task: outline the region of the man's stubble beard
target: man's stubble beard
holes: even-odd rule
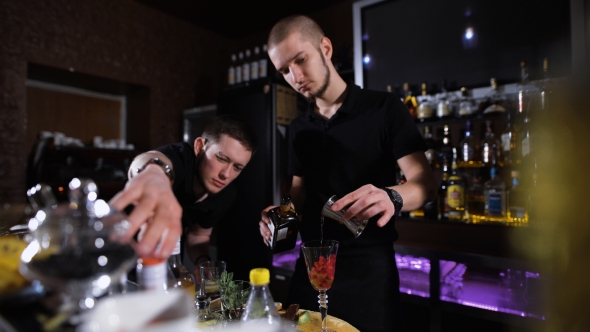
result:
[[[321,57],[323,66],[326,71],[323,82],[319,89],[308,97],[305,98],[310,102],[315,102],[316,98],[322,98],[326,91],[329,86],[330,80],[330,71],[327,65],[326,60],[322,53],[320,52]]]

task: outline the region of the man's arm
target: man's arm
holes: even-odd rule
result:
[[[143,167],[151,158],[158,158],[172,168],[172,162],[162,153],[155,150],[138,155],[131,164],[129,171],[129,180],[124,189],[116,195],[109,203],[118,210],[123,210],[130,204],[135,204],[134,208],[127,220],[132,224],[126,237],[131,238],[143,224],[150,220],[141,240],[137,246],[137,251],[140,256],[152,256],[166,259],[171,253],[178,238],[182,232],[181,220],[182,209],[173,193],[170,180],[161,166],[154,164],[148,164],[142,172],[138,174],[137,169]]]
[[[398,160],[398,164],[406,177],[407,182],[401,185],[387,187],[397,191],[403,199],[403,206],[402,211],[408,211],[416,209],[420,207],[426,202],[430,201],[436,197],[436,185],[434,175],[427,161],[423,152],[418,151],[403,157]],[[391,200],[385,191],[370,184],[367,184],[341,198],[332,206],[332,210],[337,211],[347,207],[346,213],[342,216],[346,219],[350,219],[354,216],[361,220],[367,219],[377,215],[382,215],[376,223],[381,227],[385,226],[396,212]]]
[[[210,260],[209,255],[210,238],[212,233],[213,228],[204,228],[196,224],[188,231],[186,239],[186,247],[188,255],[191,260],[195,266],[194,270],[194,274],[198,283],[200,284],[201,278],[200,277],[199,264]]]

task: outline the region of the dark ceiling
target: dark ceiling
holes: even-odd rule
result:
[[[284,17],[295,14],[309,14],[315,11],[323,9],[348,0],[136,0],[136,1],[203,28],[229,38],[237,39],[271,28],[275,22]]]

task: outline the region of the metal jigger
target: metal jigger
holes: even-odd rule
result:
[[[336,195],[332,195],[327,201],[322,209],[322,216],[330,218],[339,222],[344,225],[354,234],[355,238],[359,236],[363,231],[368,223],[368,219],[361,221],[358,220],[354,217],[348,220],[344,219],[342,216],[346,211],[344,208],[339,211],[335,211],[331,210],[331,207],[338,199]]]

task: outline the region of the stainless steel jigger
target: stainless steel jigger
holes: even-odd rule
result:
[[[367,224],[368,220],[359,221],[354,217],[348,220],[341,217],[346,211],[344,208],[339,211],[335,211],[331,210],[331,207],[338,199],[336,195],[332,195],[327,201],[322,209],[322,216],[330,218],[339,222],[344,225],[354,234],[355,238],[359,236],[365,228]]]

